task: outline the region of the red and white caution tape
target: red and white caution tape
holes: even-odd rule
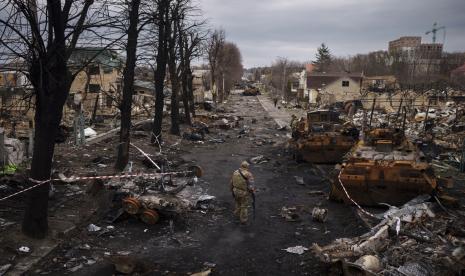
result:
[[[338,178],[340,184],[348,199],[363,213],[371,217],[376,218],[377,218],[376,216],[362,208],[356,201],[351,198],[346,189],[340,178],[342,173],[342,168],[339,173]]]
[[[15,193],[0,199],[0,202],[16,196],[20,194],[24,193],[42,185],[49,182],[51,180],[47,180],[43,181],[38,181],[33,183],[37,183],[37,184],[20,191],[19,191]]]
[[[94,176],[88,176],[76,177],[78,176],[65,177],[62,175],[58,178],[41,181],[30,178],[28,180],[36,184],[32,186],[20,191],[2,198],[0,198],[0,202],[21,194],[31,190],[47,183],[54,181],[61,181],[69,183],[77,181],[90,180],[103,179],[101,180],[116,179],[141,178],[145,178],[149,179],[166,175],[181,175],[185,176],[193,171],[185,171],[181,172],[177,172],[157,173],[144,173],[132,174],[116,175]]]

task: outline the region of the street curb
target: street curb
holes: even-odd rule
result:
[[[259,95],[261,96],[256,96],[259,102],[265,111],[269,114],[279,127],[279,128],[283,128],[289,126],[287,125],[289,124],[281,119],[275,117],[277,116],[273,116],[273,113],[277,111],[271,110],[264,104],[265,99],[263,98],[264,96]]]

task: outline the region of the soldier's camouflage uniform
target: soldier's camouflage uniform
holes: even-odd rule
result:
[[[252,185],[254,181],[253,175],[246,169],[240,168],[234,172],[231,180],[231,187],[235,200],[235,208],[234,215],[239,217],[241,223],[246,223],[248,219],[248,210],[250,203],[251,196],[249,189],[253,189],[253,187],[248,187],[245,179],[241,175],[238,170],[240,170],[244,176],[248,179],[250,185]]]

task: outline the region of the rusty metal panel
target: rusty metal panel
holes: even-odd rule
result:
[[[352,199],[360,205],[374,206],[383,203],[394,205],[400,205],[421,194],[432,194],[437,187],[437,180],[429,164],[423,159],[420,151],[411,143],[407,139],[391,129],[375,129],[367,133],[366,140],[356,145],[351,152],[343,166],[340,173],[334,180],[331,186],[330,198],[343,201],[348,204],[352,203],[344,192],[344,188]],[[379,148],[380,142],[383,146]],[[392,135],[390,140],[388,135]]]

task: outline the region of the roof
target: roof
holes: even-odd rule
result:
[[[21,71],[27,71],[28,69],[28,65],[23,58],[15,58],[11,60],[8,60],[6,63],[0,64],[0,72],[4,72]]]
[[[134,86],[137,87],[148,90],[153,91],[155,91],[155,86],[154,82],[145,81],[139,80],[134,80]]]
[[[97,63],[103,65],[105,70],[105,67],[109,69],[116,68],[121,68],[124,62],[124,58],[119,55],[115,50],[111,49],[107,49],[100,47],[85,47],[83,48],[76,48],[72,53],[69,59],[68,64],[71,66],[81,66],[90,60],[95,64]]]
[[[318,89],[328,85],[342,78],[349,78],[353,80],[354,82],[358,82],[359,83],[363,77],[363,73],[322,73],[312,72],[307,75],[307,87],[310,89]]]
[[[463,65],[457,68],[452,71],[452,74],[458,74],[465,73],[465,64],[463,64]]]
[[[192,74],[194,77],[201,78],[206,75],[210,72],[210,70],[196,69],[192,71]]]
[[[306,69],[306,71],[310,73],[311,71],[312,73],[315,68],[316,67],[312,64],[310,63],[305,65]]]

